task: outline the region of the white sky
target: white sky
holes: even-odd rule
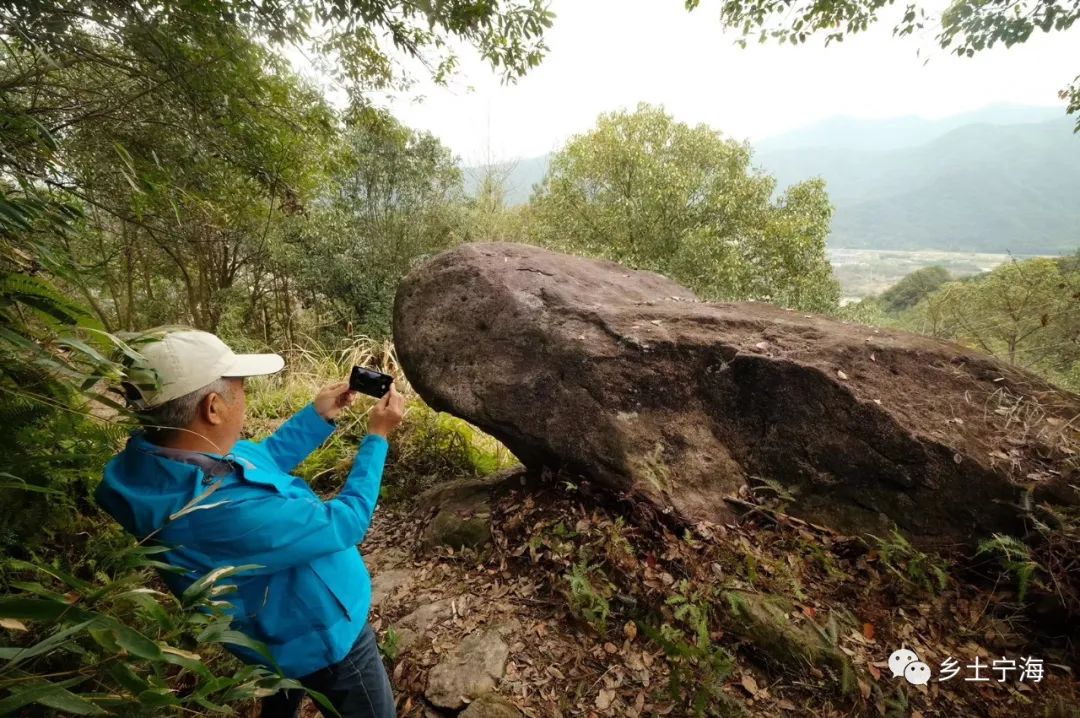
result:
[[[445,89],[424,81],[405,94],[387,97],[384,102],[404,124],[434,133],[469,165],[535,156],[557,149],[570,135],[590,129],[599,113],[635,106],[640,100],[662,105],[679,120],[710,125],[737,139],[761,139],[833,116],[888,117],[910,114],[938,118],[998,103],[1065,106],[1056,94],[1080,72],[1080,27],[1066,33],[1035,34],[1028,42],[1010,49],[996,48],[966,59],[949,56],[936,47],[930,34],[919,38],[893,39],[890,22],[826,48],[819,37],[800,47],[750,44],[745,50],[733,44],[737,34],[721,29],[715,3],[706,0],[693,13],[685,11],[682,0],[553,0],[555,22],[547,37],[550,52],[542,64],[514,85],[505,85],[474,53],[464,52],[459,73]]]

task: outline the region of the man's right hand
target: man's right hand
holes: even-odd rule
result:
[[[401,421],[404,413],[404,397],[397,391],[395,386],[391,384],[390,391],[380,399],[370,412],[368,422],[368,433],[378,435],[386,438]]]

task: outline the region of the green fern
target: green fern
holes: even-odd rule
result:
[[[1015,537],[999,534],[995,534],[992,538],[986,540],[979,544],[977,555],[988,554],[997,557],[1004,572],[1013,576],[1016,580],[1019,600],[1024,602],[1030,589],[1037,584],[1039,575],[1045,572],[1043,567],[1033,559],[1030,547]]]
[[[923,552],[916,548],[898,531],[894,530],[887,539],[871,536],[876,543],[882,564],[905,584],[935,594],[939,593],[948,587],[950,579],[946,563],[938,556]]]
[[[596,577],[597,569],[582,561],[573,566],[570,573],[566,575],[571,612],[583,619],[597,630],[602,635],[607,632],[607,621],[612,611],[606,594],[609,584],[602,576]]]

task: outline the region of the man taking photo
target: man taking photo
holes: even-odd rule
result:
[[[311,402],[262,442],[240,440],[245,414],[244,377],[273,374],[282,369],[285,361],[277,354],[237,355],[216,336],[196,330],[176,330],[144,346],[139,369],[155,374],[156,384],[131,397],[145,425],[107,465],[96,499],[122,526],[139,538],[170,546],[164,560],[183,572],[162,574],[172,591],[178,596],[198,578],[222,566],[257,565],[228,579],[237,589],[228,597],[234,628],[265,644],[282,673],[327,696],[343,718],[394,718],[393,694],[368,619],[371,598],[370,578],[357,547],[369,527],[377,501],[388,444],[386,437],[402,420],[404,400],[393,386],[369,413],[368,428],[344,487],[335,498],[323,502],[304,481],[288,474],[335,431],[333,421],[356,397],[345,381],[322,389]],[[293,718],[298,712],[303,692],[290,690],[263,700],[263,718]],[[231,646],[230,650],[247,663],[267,663],[266,658],[246,648]]]

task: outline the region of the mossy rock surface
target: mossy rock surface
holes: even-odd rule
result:
[[[457,549],[469,548],[478,549],[489,543],[491,539],[491,519],[490,510],[485,502],[482,510],[463,514],[450,510],[439,511],[424,531],[424,541],[427,546],[445,545]]]
[[[521,476],[521,469],[510,469],[484,478],[457,480],[435,486],[417,497],[417,505],[420,511],[430,517],[424,530],[423,541],[428,548],[443,545],[458,549],[469,548],[478,550],[491,542],[491,499],[512,480]]]
[[[791,672],[805,673],[816,667],[829,671],[838,679],[842,690],[846,692],[854,688],[854,672],[849,658],[829,639],[823,629],[809,622],[795,623],[790,616],[794,608],[788,600],[779,596],[738,591],[729,591],[724,594],[725,626],[730,632],[749,643],[766,658]]]

